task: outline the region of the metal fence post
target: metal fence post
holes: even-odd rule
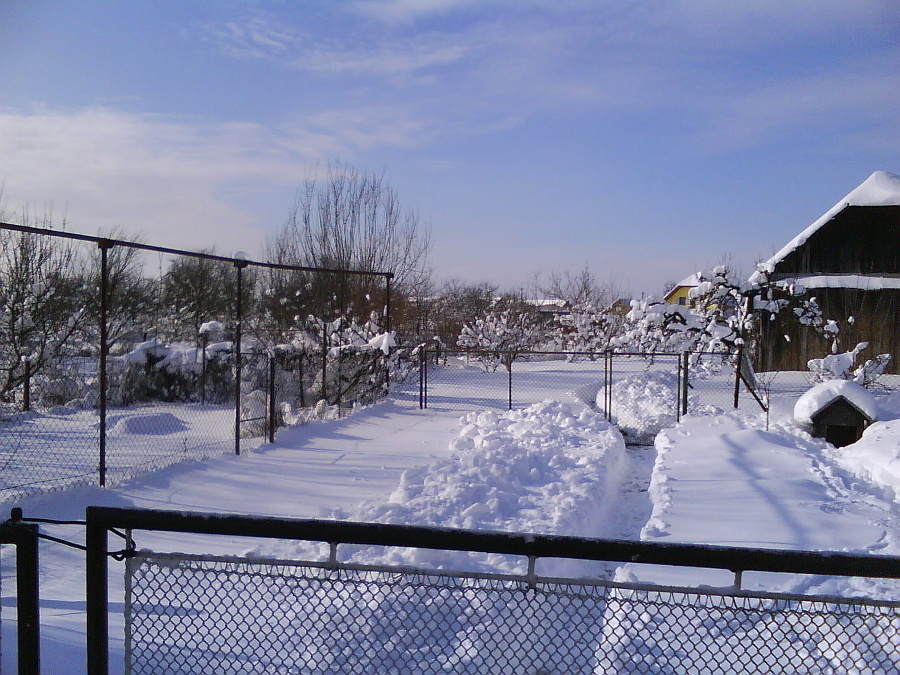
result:
[[[101,255],[100,296],[100,346],[99,385],[100,389],[99,404],[99,485],[105,488],[106,480],[106,467],[108,375],[107,366],[109,343],[108,345],[108,251],[113,245],[109,240],[99,240],[98,245]]]
[[[107,675],[109,658],[108,647],[109,636],[108,615],[108,590],[107,527],[101,518],[95,517],[94,512],[98,507],[90,507],[86,508],[86,532],[85,537],[86,549],[86,623],[87,671],[88,675]]]
[[[611,350],[604,351],[604,395],[603,400],[604,414],[608,422],[612,422],[612,415],[611,411],[612,403],[612,393],[611,389],[612,379],[612,372],[613,356]]]
[[[38,525],[21,522],[21,509],[14,507],[10,521],[0,524],[0,543],[15,545],[16,584],[17,648],[17,674],[22,675],[40,675],[40,618]]]
[[[200,337],[202,349],[201,374],[201,403],[205,404],[206,402],[207,365],[207,351],[209,340],[209,332],[203,332]]]
[[[734,365],[734,381],[733,402],[733,406],[736,410],[739,406],[740,380],[740,370],[743,354],[743,345],[740,345],[738,348]]]
[[[419,408],[424,410],[424,379],[425,357],[425,349],[424,345],[419,345],[418,355],[419,359]]]
[[[686,351],[683,354],[683,373],[681,385],[682,386],[680,412],[677,417],[679,421],[682,415],[686,415],[688,411],[688,398],[689,376],[689,361],[690,353]]]
[[[275,385],[276,367],[276,360],[274,354],[269,357],[269,384],[268,391],[269,407],[268,439],[270,443],[274,443],[275,439],[276,423],[276,389]]]
[[[322,342],[321,365],[322,369],[321,388],[321,399],[328,403],[327,396],[327,363],[328,347],[327,322],[323,315],[322,322]]]
[[[393,273],[389,273],[386,277],[386,291],[385,314],[385,330],[390,333],[391,330],[391,280],[393,277]]]
[[[31,392],[31,363],[30,358],[26,358],[24,364],[25,371],[24,376],[23,404],[22,406],[23,412],[28,412],[31,408],[30,396]]]
[[[236,319],[234,349],[235,359],[235,455],[240,455],[241,417],[241,394],[242,372],[242,326],[243,318],[242,297],[243,293],[242,284],[242,270],[247,266],[247,262],[243,260],[235,260],[234,265],[236,269]]]
[[[512,370],[513,362],[511,358],[508,367],[508,410],[512,410],[513,404],[513,395],[512,374]]]

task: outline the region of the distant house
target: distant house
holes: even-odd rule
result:
[[[555,317],[569,314],[570,310],[564,300],[552,298],[543,298],[529,301],[532,306],[536,308],[538,314],[548,317]]]
[[[900,176],[880,171],[874,173],[821,217],[795,237],[762,266],[770,281],[785,287],[791,285],[806,298],[815,298],[825,319],[837,320],[842,350],[852,349],[858,342],[870,342],[861,358],[871,358],[883,352],[893,355],[889,371],[899,372],[900,358]],[[762,316],[756,360],[758,369],[805,370],[807,361],[828,354],[831,343],[815,331],[783,313],[772,320]]]
[[[663,298],[666,303],[687,306],[692,306],[693,302],[690,297],[690,293],[692,289],[697,287],[700,282],[699,275],[695,273],[684,279],[667,292]]]

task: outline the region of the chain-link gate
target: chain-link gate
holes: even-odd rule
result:
[[[125,529],[136,540],[126,551],[125,643],[128,673],[403,673],[592,674],[721,672],[742,675],[791,672],[829,674],[841,672],[891,673],[900,668],[900,598],[884,599],[822,597],[741,590],[744,571],[900,579],[900,557],[588,539],[348,522],[262,518],[88,507],[88,626],[90,675],[104,674],[108,657],[108,532]],[[624,562],[732,570],[736,576],[733,588],[675,588],[583,578],[554,578],[536,574],[538,562],[546,558]],[[139,545],[143,530],[326,542],[330,552],[325,562],[150,552]],[[439,550],[523,556],[523,574],[501,574],[353,564],[352,551],[359,545],[406,547]],[[339,555],[338,547],[349,543],[349,553]]]

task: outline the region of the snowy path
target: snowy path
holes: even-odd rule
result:
[[[709,417],[687,417],[676,428],[663,431],[656,439],[658,454],[651,486],[653,513],[642,533],[642,539],[778,549],[900,553],[899,503],[878,495],[839,466],[839,459],[846,450],[837,450],[797,429],[789,422],[776,423],[766,432],[762,417],[734,414]],[[632,568],[637,577],[663,583],[729,585],[732,580],[729,573]],[[801,581],[760,575],[745,576],[748,588],[758,583],[772,590],[796,590]],[[848,588],[862,582],[842,581]]]

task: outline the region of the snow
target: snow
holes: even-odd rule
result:
[[[660,430],[675,423],[679,399],[677,374],[669,371],[649,371],[626,377],[612,384],[608,393],[605,387],[599,390],[596,396],[597,407],[603,410],[605,398],[610,397],[612,418],[622,432],[633,443],[645,444],[652,443],[653,439]]]
[[[199,329],[199,334],[203,335],[207,334],[220,335],[225,332],[225,325],[221,322],[213,320],[213,321],[204,322]]]
[[[672,287],[669,292],[670,293],[680,288],[692,288],[697,286],[700,282],[700,277],[699,273],[694,273],[683,279]]]
[[[794,407],[794,420],[801,425],[812,425],[814,415],[838,398],[842,397],[855,406],[872,421],[878,420],[881,415],[877,402],[874,398],[864,387],[857,383],[849,380],[830,380],[816,385],[800,397]]]
[[[900,392],[896,392],[891,396],[882,400],[880,410],[882,421],[875,422],[865,429],[861,439],[854,444],[847,446],[835,455],[839,465],[855,477],[862,489],[873,491],[886,499],[892,500],[900,504],[900,418]]]
[[[900,205],[900,176],[884,171],[875,171],[862,183],[849,193],[829,210],[794,238],[766,262],[762,264],[764,269],[771,271],[774,265],[806,242],[808,238],[848,206],[885,206]]]
[[[389,355],[392,348],[397,346],[397,344],[392,333],[382,333],[370,339],[367,345],[374,350],[381,350],[385,355]]]
[[[897,469],[896,460],[900,447],[900,421],[893,421],[849,449],[849,456],[806,434],[787,419],[770,424],[768,431],[761,417],[732,413],[709,417],[686,417],[676,427],[664,431],[656,438],[657,457],[651,480],[652,515],[642,532],[642,539],[795,550],[829,550],[898,555],[900,551],[900,530],[895,519],[896,503],[871,478],[886,482]],[[900,600],[900,582],[887,580],[805,578],[794,575],[768,575],[758,573],[744,575],[744,587],[787,592],[818,592],[839,595],[865,595]],[[678,585],[702,583],[729,587],[733,580],[728,572],[626,566],[619,574],[620,578]]]
[[[390,400],[359,410],[345,419],[315,421],[282,430],[273,444],[264,444],[241,455],[212,455],[146,474],[113,489],[79,487],[16,501],[28,517],[80,518],[88,504],[289,517],[328,517],[354,520],[789,549],[835,550],[900,555],[900,394],[877,396],[878,419],[856,444],[837,450],[808,434],[792,420],[803,374],[791,379],[760,374],[774,403],[770,415],[748,410],[665,419],[652,447],[626,447],[621,434],[588,405],[592,397],[582,394],[580,403],[564,394],[512,411],[471,409],[463,414],[446,399],[440,406],[420,411],[415,391],[396,391]],[[45,541],[40,550],[44,672],[69,672],[84,659],[84,554]],[[189,536],[175,533],[138,532],[136,545],[153,550],[302,558],[323,553],[306,543]],[[477,554],[349,547],[340,555],[356,562],[384,562],[479,571],[521,571],[523,561]],[[659,583],[732,585],[730,573],[627,565],[616,570],[609,565],[547,561],[540,573],[616,577]],[[900,598],[897,581],[746,574],[744,586],[771,590]],[[177,441],[184,427],[200,426],[202,414],[222,414],[214,408],[172,406],[124,415],[110,426],[137,445],[160,429]],[[121,568],[114,564],[111,574],[112,667],[122,669]],[[647,410],[631,413],[640,424],[653,415],[656,375],[630,379],[631,395],[641,400]],[[14,644],[9,608],[14,593],[10,565],[2,566],[3,645]],[[537,368],[560,368],[559,364],[535,364],[529,397],[548,393],[548,380]],[[467,377],[478,379],[490,376],[478,368],[452,370],[457,387]],[[48,533],[76,540],[81,536],[71,528],[44,526]],[[11,653],[5,648],[2,665],[12,671]]]
[[[870,291],[877,290],[900,289],[900,278],[871,275],[862,275],[818,274],[816,275],[798,275],[791,278],[791,282],[804,289],[825,288],[844,288]]]

